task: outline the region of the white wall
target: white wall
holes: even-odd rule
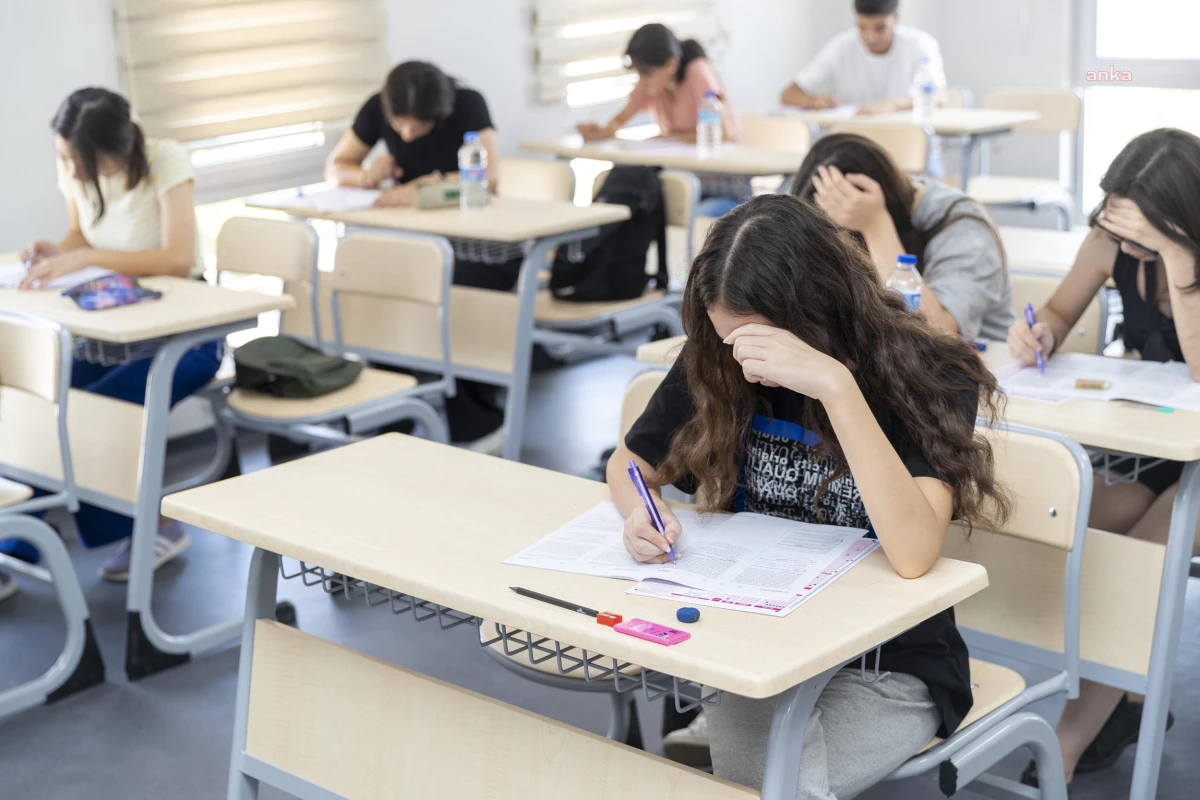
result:
[[[0,73],[3,77],[4,118],[0,144],[0,252],[18,249],[34,238],[59,238],[65,231],[66,218],[62,200],[55,186],[55,165],[50,121],[60,101],[74,89],[89,85],[117,88],[118,76],[110,4],[93,0],[5,0],[0,3]]]

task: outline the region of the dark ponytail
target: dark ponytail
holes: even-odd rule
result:
[[[675,75],[677,83],[683,81],[689,64],[698,58],[706,58],[706,53],[702,45],[693,38],[680,42],[670,29],[659,23],[651,23],[641,26],[631,37],[625,53],[629,66],[640,73],[655,68],[662,67],[672,58],[679,59],[679,65]]]
[[[131,190],[150,175],[144,135],[140,127],[133,119],[128,101],[121,95],[103,88],[90,87],[75,91],[64,100],[52,121],[52,129],[69,144],[78,162],[81,179],[92,184],[96,191],[98,202],[98,211],[94,221],[101,219],[105,212],[105,202],[99,180],[98,160],[102,154],[114,158],[123,163],[127,181],[127,188]]]

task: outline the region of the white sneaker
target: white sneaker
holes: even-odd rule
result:
[[[9,572],[0,571],[0,601],[6,600],[12,597],[19,591],[19,587],[17,583]]]
[[[663,739],[663,754],[670,760],[696,768],[712,767],[706,716],[702,711],[687,727],[668,733]]]
[[[162,566],[186,551],[190,545],[190,538],[180,523],[173,521],[160,527],[155,540],[155,554],[153,570],[157,571]],[[131,537],[124,540],[119,549],[105,561],[100,570],[100,575],[103,579],[114,582],[128,582],[131,559]]]
[[[499,457],[502,453],[506,438],[506,429],[502,426],[493,432],[473,441],[460,443],[458,446],[473,452]]]

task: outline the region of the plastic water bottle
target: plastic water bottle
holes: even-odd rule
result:
[[[697,113],[696,139],[697,149],[701,155],[714,155],[719,152],[723,138],[722,113],[722,105],[720,100],[714,92],[705,92]]]
[[[458,152],[460,187],[460,210],[465,211],[481,210],[488,205],[487,151],[479,142],[479,132],[467,132],[464,136],[464,143]]]
[[[917,258],[913,255],[901,254],[897,259],[896,268],[886,281],[886,287],[901,295],[910,311],[918,311],[920,307],[921,293],[923,281],[916,269]]]
[[[932,116],[935,106],[936,88],[934,84],[932,71],[929,65],[929,56],[924,56],[914,76],[911,91],[913,114],[916,119],[927,120]]]

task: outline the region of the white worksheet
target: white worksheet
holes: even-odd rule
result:
[[[1200,385],[1192,380],[1187,365],[1181,362],[1162,363],[1082,354],[1069,353],[1055,356],[1047,360],[1044,376],[1035,366],[1023,367],[1014,364],[997,370],[996,374],[1004,391],[1013,396],[1039,398],[1110,400],[1128,400],[1151,405],[1200,412]],[[1102,389],[1079,389],[1074,385],[1077,379],[1106,382],[1108,386]]]
[[[675,513],[684,529],[675,546],[676,563],[640,564],[628,553],[622,543],[623,518],[611,502],[601,503],[507,560],[506,564],[633,580],[652,579],[723,594],[751,595],[785,605],[850,550],[866,531],[844,527],[806,524],[760,514],[706,515],[684,511]]]
[[[372,208],[380,196],[382,191],[350,187],[335,187],[309,190],[299,189],[256,196],[247,199],[247,204],[281,209],[296,208],[310,208],[322,213],[331,213],[355,211]]]
[[[92,266],[60,277],[39,288],[43,289],[66,290],[92,280],[112,274],[110,270]],[[17,288],[27,272],[25,266],[21,261],[12,263],[0,263],[0,288]]]

